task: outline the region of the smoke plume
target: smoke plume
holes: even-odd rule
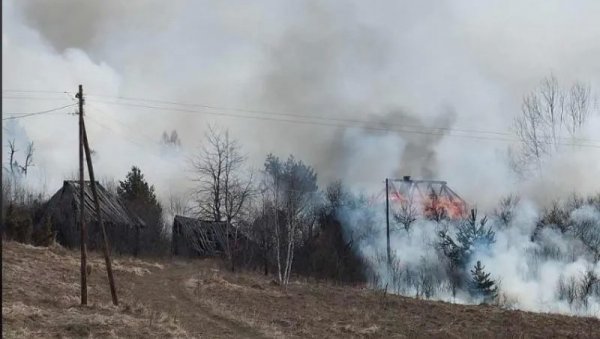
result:
[[[170,193],[187,194],[191,185],[188,159],[199,151],[206,126],[213,124],[229,129],[231,135],[239,139],[251,167],[260,168],[268,152],[285,157],[290,153],[316,169],[321,186],[341,178],[347,185],[370,194],[382,191],[384,178],[403,176],[445,180],[470,204],[489,212],[501,197],[513,192],[535,207],[518,213],[524,219],[498,234],[498,239],[484,263],[499,269],[493,274],[504,277],[503,286],[515,294],[524,309],[561,311],[565,308],[550,295],[521,295],[518,291],[542,290],[541,280],[555,285],[561,271],[568,275],[591,262],[581,261],[542,263],[533,282],[510,270],[522,267],[513,261],[528,250],[525,234],[533,225],[530,217],[553,200],[573,193],[590,194],[600,190],[600,143],[596,140],[600,125],[597,108],[578,137],[595,147],[567,146],[546,160],[540,173],[522,179],[511,169],[508,148],[520,145],[511,130],[514,118],[520,113],[522,96],[536,87],[540,80],[552,73],[564,84],[579,80],[600,89],[600,26],[596,24],[600,6],[597,0],[526,0],[507,5],[504,1],[386,1],[374,3],[359,1],[246,2],[172,1],[79,1],[3,0],[3,114],[36,112],[74,103],[73,97],[79,83],[84,85],[86,120],[98,178],[122,179],[133,164],[139,166],[164,202]],[[74,106],[54,113],[14,120],[13,125],[3,124],[3,147],[14,138],[23,149],[32,140],[36,146],[34,165],[27,177],[28,184],[47,195],[55,193],[62,181],[77,172],[77,121]],[[424,222],[410,237],[395,236],[394,247],[400,256],[410,247],[412,255],[401,259],[412,263],[431,259],[427,244],[434,227]],[[177,130],[182,147],[167,151],[160,142],[163,131]],[[363,250],[382,248],[377,236]]]

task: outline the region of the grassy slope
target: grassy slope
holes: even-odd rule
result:
[[[285,292],[266,278],[252,273],[233,274],[219,268],[218,264],[211,260],[151,262],[128,258],[115,258],[114,263],[117,286],[121,304],[117,307],[112,307],[101,256],[94,253],[90,254],[93,269],[90,278],[89,307],[79,306],[78,253],[59,248],[37,248],[11,242],[3,242],[2,320],[4,337],[225,337],[498,337],[600,337],[600,319],[583,318],[503,310],[488,306],[466,306],[419,300],[351,287],[341,287],[320,283],[294,282]]]

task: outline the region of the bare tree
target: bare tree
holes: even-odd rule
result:
[[[511,155],[514,168],[519,171],[525,171],[533,166],[540,170],[543,158],[557,151],[569,136],[574,141],[593,108],[592,101],[591,86],[578,82],[574,83],[568,91],[561,88],[556,78],[552,75],[542,80],[538,88],[525,96],[521,106],[521,113],[514,121],[514,130],[521,144],[518,152]]]
[[[504,197],[500,200],[499,205],[494,211],[494,216],[500,224],[504,227],[508,226],[512,221],[514,217],[516,208],[520,202],[520,198],[516,195],[509,195]]]
[[[195,176],[194,180],[197,184],[195,193],[197,198],[198,214],[203,219],[226,223],[226,238],[224,250],[233,271],[234,267],[234,255],[235,247],[238,237],[238,228],[236,224],[243,213],[251,193],[252,181],[252,176],[244,177],[243,168],[246,158],[241,152],[241,147],[236,139],[231,139],[228,132],[219,130],[213,127],[209,127],[206,136],[205,144],[198,156],[192,159],[192,166]]]
[[[34,145],[31,141],[28,145],[26,153],[24,162],[23,163],[20,167],[21,170],[24,175],[27,175],[28,168],[33,165],[33,161]]]
[[[316,174],[312,168],[291,156],[284,162],[270,154],[265,163],[265,178],[263,182],[268,189],[271,196],[275,212],[273,223],[275,231],[275,248],[279,282],[285,287],[289,282],[294,256],[294,252],[298,231],[308,222],[314,222],[309,215],[312,211],[311,206],[318,188],[316,181]],[[281,213],[284,218],[282,223],[280,219]],[[286,226],[281,228],[281,223]]]
[[[10,141],[9,139],[8,143],[9,149],[9,169],[11,174],[15,172],[14,171],[15,167],[19,167],[18,166],[15,159],[14,160],[14,156],[17,151],[14,140]]]
[[[274,215],[276,212],[273,206],[272,202],[269,198],[269,193],[265,185],[260,185],[258,190],[257,199],[253,199],[253,214],[255,217],[251,226],[250,231],[252,238],[256,241],[259,248],[264,274],[265,276],[269,274],[270,258],[271,252],[274,246],[274,240],[273,227],[271,223],[275,220]]]
[[[118,189],[119,185],[118,181],[113,178],[107,177],[103,177],[100,181],[100,183],[108,192],[114,196],[118,196]]]
[[[412,195],[411,195],[406,199],[401,200],[399,209],[395,210],[393,214],[394,219],[408,232],[413,222],[415,222],[419,213],[418,204],[416,204]]]
[[[176,130],[172,130],[170,134],[168,134],[165,130],[163,133],[161,137],[161,143],[165,145],[176,147],[182,146],[181,145],[181,141]]]
[[[590,113],[593,107],[593,100],[590,86],[579,82],[577,82],[571,87],[566,105],[566,114],[565,118],[567,127],[569,132],[572,137],[575,137],[578,131],[582,128]]]
[[[8,141],[9,151],[9,169],[11,174],[14,174],[17,169],[21,174],[26,175],[30,166],[33,166],[33,157],[35,149],[34,147],[34,143],[30,142],[27,147],[24,161],[20,164],[15,158],[15,156],[18,151],[16,148],[14,139],[13,141]]]
[[[169,196],[169,202],[168,209],[171,216],[179,215],[185,216],[191,213],[192,209],[187,199],[180,195],[175,195],[171,193]]]

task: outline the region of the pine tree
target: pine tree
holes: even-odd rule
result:
[[[456,240],[446,231],[439,231],[440,240],[439,245],[443,252],[451,261],[454,266],[459,267],[466,268],[466,264],[470,261],[471,256],[478,245],[486,249],[495,242],[495,233],[490,227],[486,229],[487,218],[485,217],[477,222],[477,214],[475,210],[471,210],[470,216],[459,225],[456,236]]]
[[[125,181],[120,181],[117,190],[118,196],[124,200],[129,209],[141,218],[146,225],[142,231],[141,235],[140,244],[141,251],[146,253],[166,251],[166,246],[163,234],[162,207],[156,198],[154,186],[148,184],[143,175],[138,167],[133,166],[131,170],[127,175]],[[137,252],[137,248],[134,252]]]
[[[498,288],[494,280],[490,279],[490,273],[486,273],[483,266],[480,261],[478,261],[474,268],[471,272],[472,276],[472,280],[470,281],[469,288],[471,295],[476,296],[483,296],[483,303],[488,303],[494,300],[497,296],[498,292]]]
[[[125,181],[120,181],[117,190],[118,196],[126,201],[139,201],[156,206],[158,205],[154,190],[154,186],[150,186],[146,181],[139,167],[133,166],[131,170],[127,175]]]

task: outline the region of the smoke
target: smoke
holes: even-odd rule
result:
[[[495,1],[485,5],[468,1],[436,2],[390,2],[376,6],[359,2],[344,3],[309,1],[286,5],[273,1],[249,4],[242,1],[224,4],[208,2],[176,1],[165,7],[160,1],[26,1],[3,1],[4,29],[3,38],[4,89],[50,89],[73,91],[80,82],[86,91],[91,141],[98,155],[98,170],[106,176],[123,177],[130,165],[138,164],[160,191],[184,191],[189,182],[184,160],[199,149],[202,132],[210,122],[226,127],[241,141],[254,167],[260,167],[266,153],[293,154],[316,167],[322,184],[339,177],[349,182],[380,182],[387,175],[446,179],[469,200],[485,207],[507,192],[522,189],[507,164],[505,141],[464,138],[476,132],[457,132],[450,129],[508,131],[522,95],[551,72],[568,82],[579,78],[596,86],[600,72],[594,57],[600,49],[597,29],[577,30],[573,27],[595,27],[593,12],[598,3],[583,0],[569,5],[554,0],[541,6],[534,0],[507,9]],[[75,117],[51,116],[20,120],[31,139],[39,145],[37,158],[48,173],[50,187],[56,187],[63,177],[75,172],[77,152],[71,150],[76,138]],[[277,123],[272,115],[253,114],[254,119],[198,113],[161,110],[111,104],[93,94],[198,103],[233,108],[258,109],[295,115]],[[183,155],[177,159],[162,159],[158,142],[162,131],[176,129],[183,140]],[[21,100],[3,99],[5,112],[37,111],[65,101]],[[357,142],[357,126],[366,139],[379,138],[378,146],[361,147],[362,155],[348,149]],[[598,156],[587,149],[578,157],[592,163],[587,167],[598,168]],[[372,149],[384,150],[377,161],[353,161],[372,156]],[[575,186],[576,180],[562,177],[561,192]],[[482,184],[489,188],[483,197],[478,191]],[[364,127],[386,128],[393,131],[369,130]],[[579,166],[555,169],[562,173]],[[586,176],[598,187],[598,178]],[[553,48],[566,42],[569,48]],[[216,114],[233,111],[213,110]]]
[[[487,223],[495,232],[495,242],[488,246],[474,244],[468,251],[469,260],[455,271],[450,270],[448,259],[440,249],[440,231],[454,232],[456,225],[450,222],[436,222],[419,218],[407,232],[392,221],[390,240],[392,252],[392,261],[389,265],[385,254],[386,242],[385,230],[378,226],[386,223],[379,212],[384,206],[372,208],[344,208],[337,214],[344,224],[346,238],[355,240],[354,249],[368,264],[368,279],[373,286],[404,295],[460,303],[480,303],[480,296],[470,294],[466,286],[470,271],[477,261],[481,261],[487,272],[500,288],[498,302],[502,307],[539,312],[548,312],[595,316],[600,318],[600,286],[597,280],[592,280],[589,289],[584,292],[586,274],[593,272],[597,277],[600,273],[600,266],[594,252],[582,242],[582,233],[576,230],[584,226],[591,234],[600,230],[600,211],[597,206],[585,205],[571,211],[567,217],[573,228],[564,233],[553,226],[544,228],[533,235],[541,215],[538,208],[530,202],[524,201],[514,207],[512,220],[506,225],[498,218],[491,217]],[[453,290],[452,285],[453,274],[465,274],[460,280],[465,286]]]
[[[533,89],[542,78],[552,73],[563,83],[581,80],[600,89],[600,26],[596,25],[600,4],[597,0],[538,0],[516,1],[509,6],[503,1],[386,1],[375,4],[361,1],[246,2],[178,1],[96,1],[3,0],[3,89],[8,90],[51,90],[59,93],[3,93],[3,114],[35,112],[73,103],[73,93],[79,84],[84,84],[88,132],[95,154],[94,163],[98,177],[122,179],[133,164],[139,166],[164,203],[170,194],[186,194],[191,186],[188,160],[201,146],[203,132],[210,123],[226,127],[240,142],[252,168],[260,167],[269,152],[281,156],[293,155],[316,168],[321,186],[336,178],[368,194],[381,191],[384,177],[408,176],[445,180],[469,203],[489,212],[501,196],[516,192],[532,205],[545,206],[552,200],[574,193],[591,194],[600,189],[600,148],[567,146],[545,161],[542,173],[523,180],[514,174],[507,156],[508,148],[517,144],[510,130],[524,94]],[[483,263],[502,280],[502,286],[524,309],[565,311],[564,301],[557,301],[553,290],[562,272],[566,279],[591,263],[588,259],[542,261],[533,280],[524,278],[532,268],[518,261],[537,245],[526,242],[541,207],[523,207],[511,226],[500,231],[489,255],[481,255]],[[77,171],[77,121],[72,108],[52,114],[14,120],[12,127],[3,123],[3,147],[14,138],[23,146],[32,140],[36,146],[34,166],[27,178],[29,185],[50,194]],[[410,235],[393,233],[394,248],[401,261],[426,270],[437,279],[445,276],[431,248],[439,226],[421,220]],[[360,252],[370,259],[385,245],[380,233],[363,241]],[[357,211],[347,216],[350,230],[367,217],[381,229],[381,213]],[[176,130],[183,144],[176,150],[166,150],[159,140],[162,132]],[[579,138],[597,139],[600,117],[596,109]],[[576,240],[566,240],[549,231],[541,237],[557,244],[563,254],[576,247]],[[201,104],[212,108],[116,99],[116,96]]]

